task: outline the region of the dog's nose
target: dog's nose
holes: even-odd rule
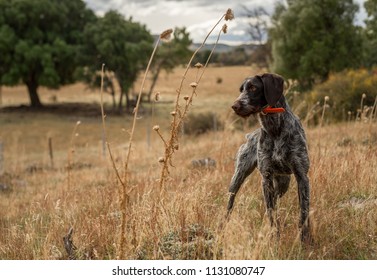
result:
[[[232,105],[232,109],[236,112],[240,109],[240,104],[237,102],[236,102]]]

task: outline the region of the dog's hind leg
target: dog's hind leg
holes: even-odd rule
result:
[[[310,193],[310,189],[309,180],[306,174],[295,174],[298,186],[298,192],[299,202],[301,210],[300,217],[301,239],[304,243],[308,243],[309,244],[313,242],[310,229],[309,214],[309,205],[310,197],[309,199]]]
[[[301,229],[301,241],[308,244],[312,243],[313,241],[310,228],[309,214],[310,200],[310,186],[309,179],[307,175],[309,167],[309,161],[306,157],[306,160],[301,160],[297,159],[293,163],[300,162],[300,164],[294,164],[293,169],[294,175],[296,179],[298,187],[298,195],[300,207],[300,223],[299,225]]]
[[[231,213],[236,195],[244,181],[255,169],[257,165],[257,145],[260,133],[260,129],[246,136],[248,141],[240,147],[237,154],[235,168],[235,172],[231,180],[229,188],[229,193],[230,193],[227,210],[227,217]]]

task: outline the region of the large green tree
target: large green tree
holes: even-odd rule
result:
[[[365,40],[366,51],[365,64],[369,67],[377,65],[377,0],[369,0],[364,3],[364,4],[368,17],[366,20],[366,27],[365,31],[366,31],[365,37],[366,41]]]
[[[42,106],[38,93],[39,86],[44,86],[55,88],[74,81],[74,73],[79,61],[78,57],[81,52],[82,33],[86,24],[95,18],[93,12],[87,8],[84,2],[79,0],[62,1],[58,0],[0,0],[0,84],[11,85],[22,83],[26,85],[29,93],[31,106],[36,107]]]
[[[330,72],[337,72],[349,67],[356,67],[361,63],[362,47],[362,39],[360,29],[354,25],[355,14],[358,10],[358,6],[351,0],[320,0],[316,1],[308,0],[288,0],[286,5],[281,3],[277,4],[272,20],[272,27],[269,31],[269,35],[272,43],[273,63],[273,70],[287,77],[298,80],[301,86],[305,88],[311,87],[317,81],[322,82],[328,78]]]
[[[97,21],[87,25],[84,32],[85,43],[86,63],[88,66],[86,74],[93,77],[97,76],[102,64],[105,63],[107,71],[112,72],[120,87],[121,92],[118,105],[121,110],[123,102],[123,97],[126,96],[126,105],[130,109],[130,97],[129,92],[138,75],[139,70],[144,68],[152,51],[153,45],[153,38],[144,25],[132,21],[132,19],[125,19],[122,15],[115,11],[109,11],[102,17],[97,19]]]

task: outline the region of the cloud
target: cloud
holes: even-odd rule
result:
[[[235,12],[236,19],[228,23],[228,38],[234,38],[231,36],[239,36],[239,39],[249,40],[240,36],[247,34],[241,29],[247,27],[244,22],[245,20],[242,16],[242,5],[249,6],[272,3],[277,0],[233,0],[231,3],[227,0],[218,0],[215,2],[211,0],[140,0],[85,0],[89,8],[92,8],[98,15],[102,15],[107,11],[111,9],[116,10],[123,14],[127,17],[131,16],[136,21],[145,24],[152,33],[157,34],[168,28],[181,27],[187,27],[194,42],[201,42],[220,17],[230,8]],[[214,41],[217,35],[208,39]],[[221,30],[222,24],[219,27]]]
[[[243,42],[250,42],[250,37],[247,32],[249,19],[246,17],[246,13],[244,7],[251,9],[260,6],[264,7],[269,14],[273,13],[275,3],[281,0],[234,0],[232,1],[226,0],[126,0],[84,0],[90,8],[94,10],[98,15],[102,15],[107,11],[111,9],[118,11],[127,17],[132,16],[133,20],[145,24],[152,34],[158,34],[169,28],[182,27],[186,27],[190,35],[194,42],[202,42],[209,31],[226,10],[230,8],[234,11],[235,19],[228,23],[228,34],[223,35],[221,40],[226,40],[231,43],[231,39],[238,43]],[[209,42],[213,41],[217,38],[217,34],[209,38]],[[355,0],[361,5],[365,0]],[[358,18],[357,23],[363,22]]]

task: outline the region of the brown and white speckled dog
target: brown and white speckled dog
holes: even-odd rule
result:
[[[284,81],[281,76],[270,73],[247,78],[240,87],[240,94],[232,107],[236,114],[242,117],[246,117],[256,114],[262,127],[251,133],[246,135],[247,142],[240,147],[237,156],[234,174],[229,187],[230,196],[228,204],[228,215],[232,212],[235,197],[245,179],[257,168],[262,176],[262,186],[268,215],[272,226],[276,226],[273,215],[278,197],[282,197],[286,192],[289,186],[291,173],[295,176],[298,186],[298,195],[301,212],[299,225],[301,229],[301,240],[305,242],[311,242],[311,236],[309,226],[309,216],[310,186],[307,174],[309,169],[309,160],[305,133],[299,120],[290,109],[283,94]]]

